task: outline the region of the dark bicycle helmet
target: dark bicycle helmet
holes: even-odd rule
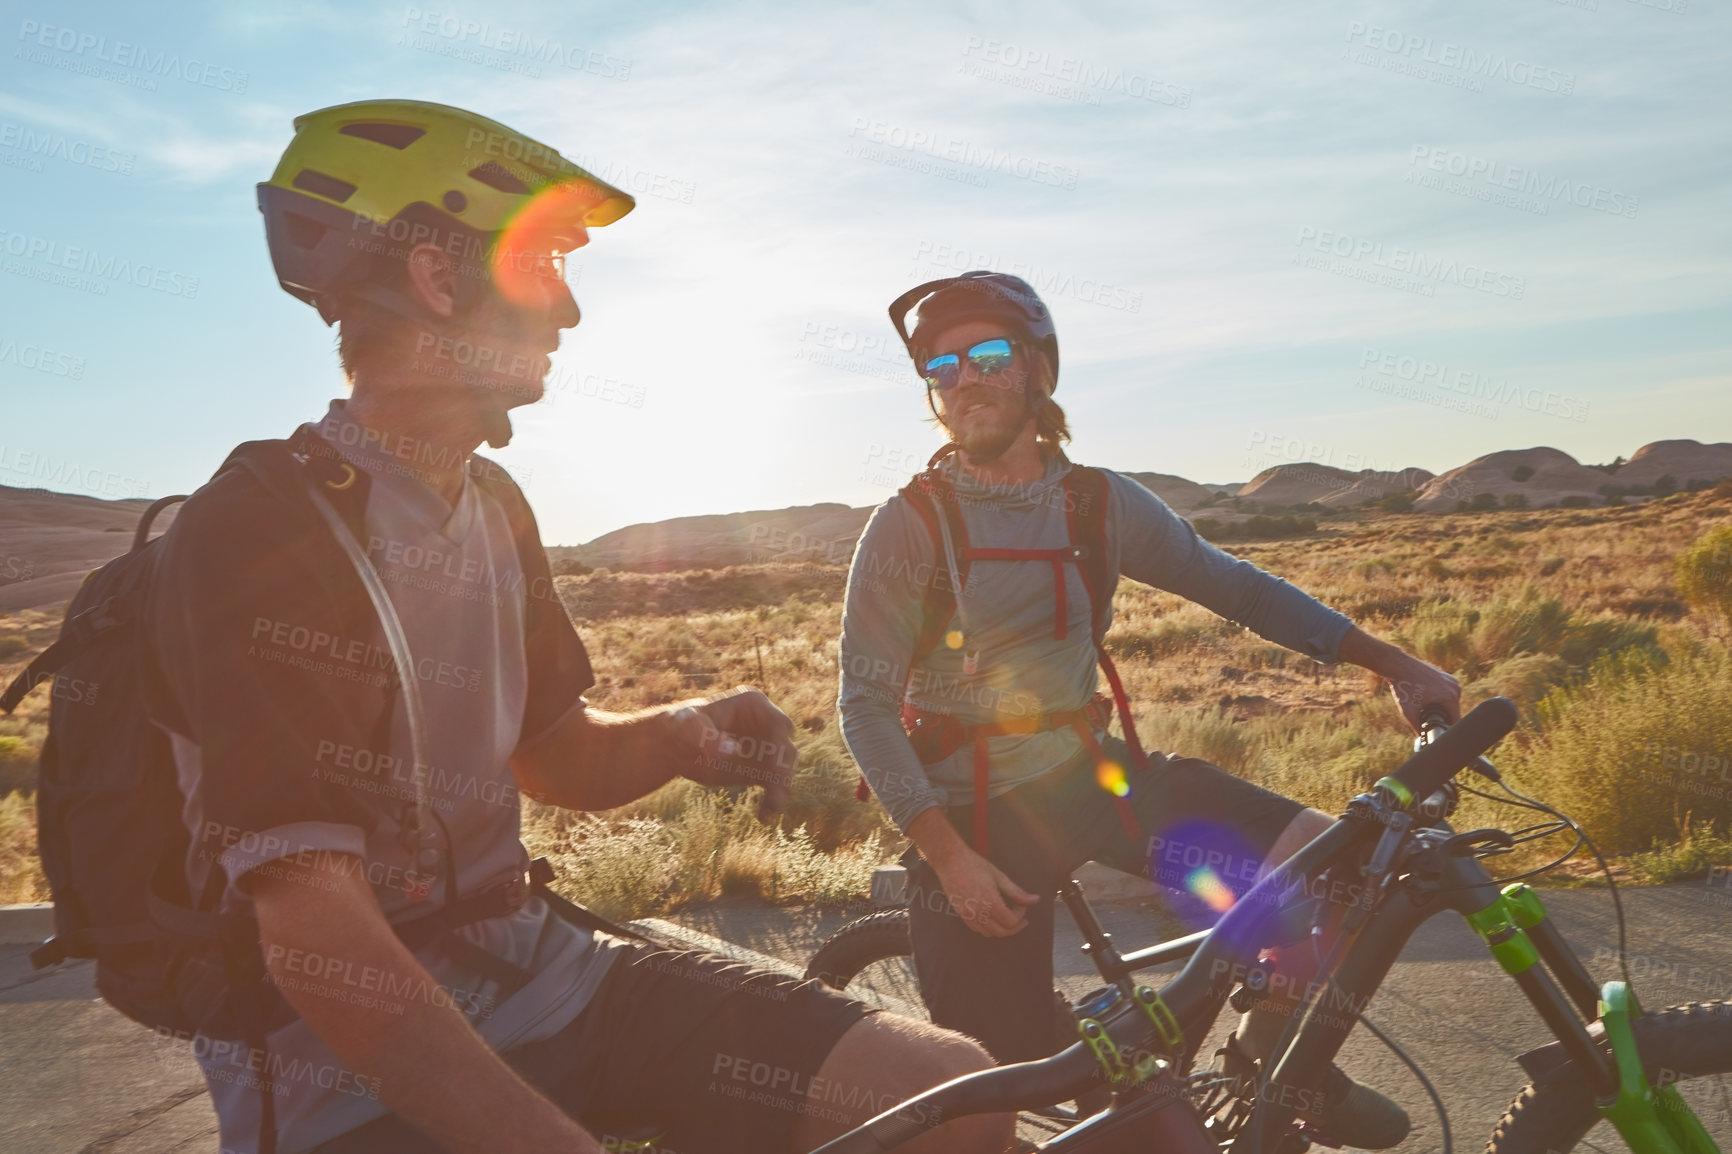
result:
[[[975,269],[955,277],[926,282],[902,294],[889,306],[890,317],[918,371],[933,352],[929,342],[941,332],[958,324],[979,320],[1006,322],[1030,344],[1046,354],[1052,369],[1054,391],[1059,369],[1058,343],[1051,312],[1029,284],[1015,275]]]

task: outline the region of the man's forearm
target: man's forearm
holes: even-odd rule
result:
[[[1340,661],[1358,665],[1391,681],[1397,681],[1405,673],[1413,669],[1418,660],[1392,644],[1371,636],[1355,624],[1344,635],[1339,647],[1338,656]]]
[[[549,739],[526,756],[514,757],[512,764],[524,792],[541,801],[575,810],[596,811],[617,808],[652,792],[686,770],[694,746],[679,732],[672,714],[674,706],[637,714],[615,714],[586,709],[573,713]]]
[[[397,1113],[453,1151],[542,1150],[598,1151],[600,1147],[581,1127],[523,1081],[486,1043],[448,999],[431,996],[439,986],[390,929],[360,870],[312,869],[284,860],[271,878],[257,877],[254,894],[267,970],[292,1007],[346,1068],[376,1082],[379,1094]],[[310,969],[316,957],[328,970],[330,959],[341,959],[349,973],[375,976],[378,996],[363,1003],[327,996],[319,973]]]
[[[908,825],[906,831],[918,848],[923,858],[936,869],[944,866],[969,847],[951,824],[943,808],[939,806],[932,806],[918,814]]]

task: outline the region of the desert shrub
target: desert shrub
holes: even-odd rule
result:
[[[1706,532],[1676,559],[1675,574],[1680,595],[1692,607],[1732,625],[1732,524],[1722,524]]]
[[[1561,598],[1542,593],[1534,585],[1525,585],[1516,595],[1499,595],[1482,607],[1456,601],[1422,603],[1396,638],[1401,645],[1433,664],[1473,681],[1486,676],[1496,664],[1522,654],[1554,655],[1570,666],[1584,666],[1604,654],[1632,647],[1653,646],[1657,635],[1657,626],[1609,614],[1591,616],[1566,608]]]
[[[1496,508],[1499,500],[1495,494],[1488,492],[1474,494],[1467,506],[1470,510],[1479,511],[1488,510]]]
[[[1388,494],[1376,501],[1376,507],[1385,512],[1396,513],[1405,513],[1412,509],[1417,495],[1416,491],[1411,489]]]
[[[41,871],[38,858],[33,794],[21,791],[0,795],[0,905],[50,900],[47,882]]]
[[[1250,728],[1217,709],[1164,711],[1138,715],[1138,730],[1146,749],[1202,759],[1241,776],[1249,776],[1256,760],[1256,748]]]
[[[28,638],[17,634],[0,635],[0,661],[9,661],[28,653],[31,648]]]
[[[757,790],[737,796],[697,789],[682,792],[674,817],[570,814],[539,806],[525,816],[523,839],[531,854],[548,857],[556,872],[556,888],[607,917],[619,919],[651,916],[726,894],[834,905],[861,896],[869,889],[871,872],[885,857],[885,838],[880,830],[832,851],[821,850],[808,826],[761,825],[756,818]]]
[[[1156,619],[1146,627],[1114,627],[1106,639],[1106,649],[1116,658],[1157,658],[1204,646],[1216,634],[1216,628],[1207,620],[1191,614],[1169,614]]]
[[[1501,507],[1509,509],[1526,509],[1529,505],[1527,495],[1519,493],[1506,493],[1501,499]]]
[[[1724,829],[1732,814],[1732,655],[1723,647],[1677,639],[1665,652],[1636,647],[1601,658],[1583,681],[1554,690],[1537,708],[1537,732],[1503,769],[1514,772],[1519,788],[1557,807],[1581,822],[1606,853],[1648,851],[1656,839],[1676,841],[1688,820],[1700,830]]]
[[[1715,868],[1732,865],[1732,838],[1719,835],[1711,830],[1705,833],[1690,828],[1677,840],[1657,839],[1651,850],[1631,855],[1629,862],[1631,873],[1641,882],[1654,885],[1706,876]]]
[[[1411,755],[1413,735],[1389,696],[1359,702],[1339,716],[1327,713],[1269,714],[1248,723],[1254,738],[1255,761],[1245,776],[1267,789],[1327,812],[1340,812],[1343,804]]]
[[[1560,657],[1550,654],[1528,653],[1507,658],[1491,666],[1482,677],[1464,689],[1464,698],[1474,703],[1495,696],[1505,696],[1526,708],[1538,703],[1556,686],[1569,680],[1574,671],[1570,663]]]

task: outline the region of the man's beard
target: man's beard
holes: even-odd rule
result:
[[[950,429],[952,437],[956,442],[966,463],[971,466],[981,466],[988,465],[999,459],[1019,438],[1028,422],[1029,416],[1024,406],[1021,421],[1006,420],[1003,424],[991,424],[978,428],[963,436]]]

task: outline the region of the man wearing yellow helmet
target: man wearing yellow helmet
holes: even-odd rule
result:
[[[412,101],[364,101],[298,117],[295,139],[258,197],[279,282],[335,325],[352,395],[283,442],[252,442],[189,501],[160,544],[143,626],[150,718],[169,735],[184,805],[184,875],[168,888],[224,927],[220,965],[177,969],[175,996],[199,1025],[193,1040],[219,1115],[225,1151],[594,1150],[804,1150],[935,1083],[991,1064],[982,1049],[960,1035],[870,1011],[815,984],[610,934],[525,875],[518,792],[578,810],[612,809],[683,775],[708,785],[762,784],[764,818],[786,801],[796,760],[789,720],[756,690],[624,716],[589,710],[590,661],[554,590],[532,513],[513,482],[472,450],[509,439],[508,410],[539,398],[549,354],[580,315],[562,276],[563,255],[633,207],[633,200],[531,139],[460,109]],[[1009,1118],[953,1119],[908,1149],[1002,1150],[1010,1138]]]

